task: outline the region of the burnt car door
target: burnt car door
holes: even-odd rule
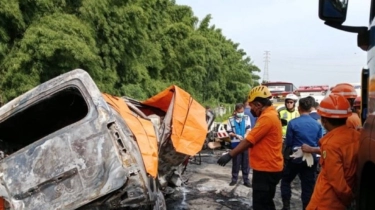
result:
[[[0,149],[8,156],[0,161],[0,195],[10,202],[12,209],[26,209],[30,210],[49,209],[75,209],[112,192],[125,185],[133,166],[123,167],[124,159],[120,159],[118,149],[112,138],[107,126],[111,119],[110,111],[99,90],[89,75],[84,70],[74,70],[44,83],[6,104],[0,108],[0,138],[4,145]],[[130,162],[132,157],[128,156]]]

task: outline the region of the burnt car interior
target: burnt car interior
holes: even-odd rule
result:
[[[143,104],[139,101],[136,100],[129,97],[124,96],[123,99],[125,99],[125,101],[130,103],[132,104],[140,110],[147,116],[154,114],[155,114],[161,117],[161,116],[165,116],[166,113],[162,110],[158,108],[150,106]],[[132,109],[130,106],[129,108],[132,110]]]
[[[70,87],[59,91],[40,100],[24,108],[0,122],[0,148],[4,153],[8,155],[56,131],[81,120],[88,114],[88,106],[84,98],[77,87]]]

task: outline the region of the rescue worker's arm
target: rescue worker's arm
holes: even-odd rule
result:
[[[248,149],[248,148],[253,146],[253,144],[246,140],[242,140],[234,149],[229,152],[229,154],[232,158],[233,157],[243,152]]]
[[[324,168],[326,173],[326,177],[329,183],[333,189],[338,199],[346,206],[350,204],[354,197],[354,195],[345,178],[343,166],[342,157],[342,156],[346,154],[341,154],[341,152],[334,148],[326,144],[324,154],[322,158],[324,158]]]
[[[306,144],[303,144],[301,148],[302,151],[308,153],[312,153],[321,154],[320,147],[312,147]]]
[[[258,142],[266,135],[270,132],[269,131],[272,127],[272,123],[268,123],[273,121],[270,120],[269,121],[267,117],[260,117],[262,118],[258,118],[256,125],[254,127],[249,133],[246,137],[246,140],[241,141],[238,146],[237,146],[232,150],[229,152],[230,156],[235,156],[244,151]]]
[[[293,121],[291,121],[288,126],[287,128],[285,142],[285,146],[288,147],[292,147],[293,139],[294,136],[293,131]]]

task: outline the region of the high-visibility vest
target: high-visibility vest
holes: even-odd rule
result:
[[[280,118],[283,119],[284,119],[288,121],[288,123],[293,119],[300,116],[298,111],[296,110],[292,112],[290,112],[287,110],[281,110],[280,113]],[[283,126],[282,129],[282,133],[284,138],[286,136],[287,126]]]
[[[232,130],[233,133],[237,134],[235,127],[236,118],[234,117],[230,117],[229,120]],[[238,138],[234,137],[232,137],[231,140],[231,147],[234,148],[240,143],[240,140]],[[243,119],[245,123],[246,123],[247,119],[248,120],[249,116],[245,115],[244,115]],[[250,122],[250,128],[251,126],[251,120]],[[246,124],[245,125],[245,131],[246,129]],[[242,137],[245,138],[245,136]]]

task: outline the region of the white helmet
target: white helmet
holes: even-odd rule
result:
[[[298,96],[297,96],[294,94],[288,94],[287,96],[286,94],[285,100],[291,99],[289,100],[294,100],[295,102],[298,101]]]

